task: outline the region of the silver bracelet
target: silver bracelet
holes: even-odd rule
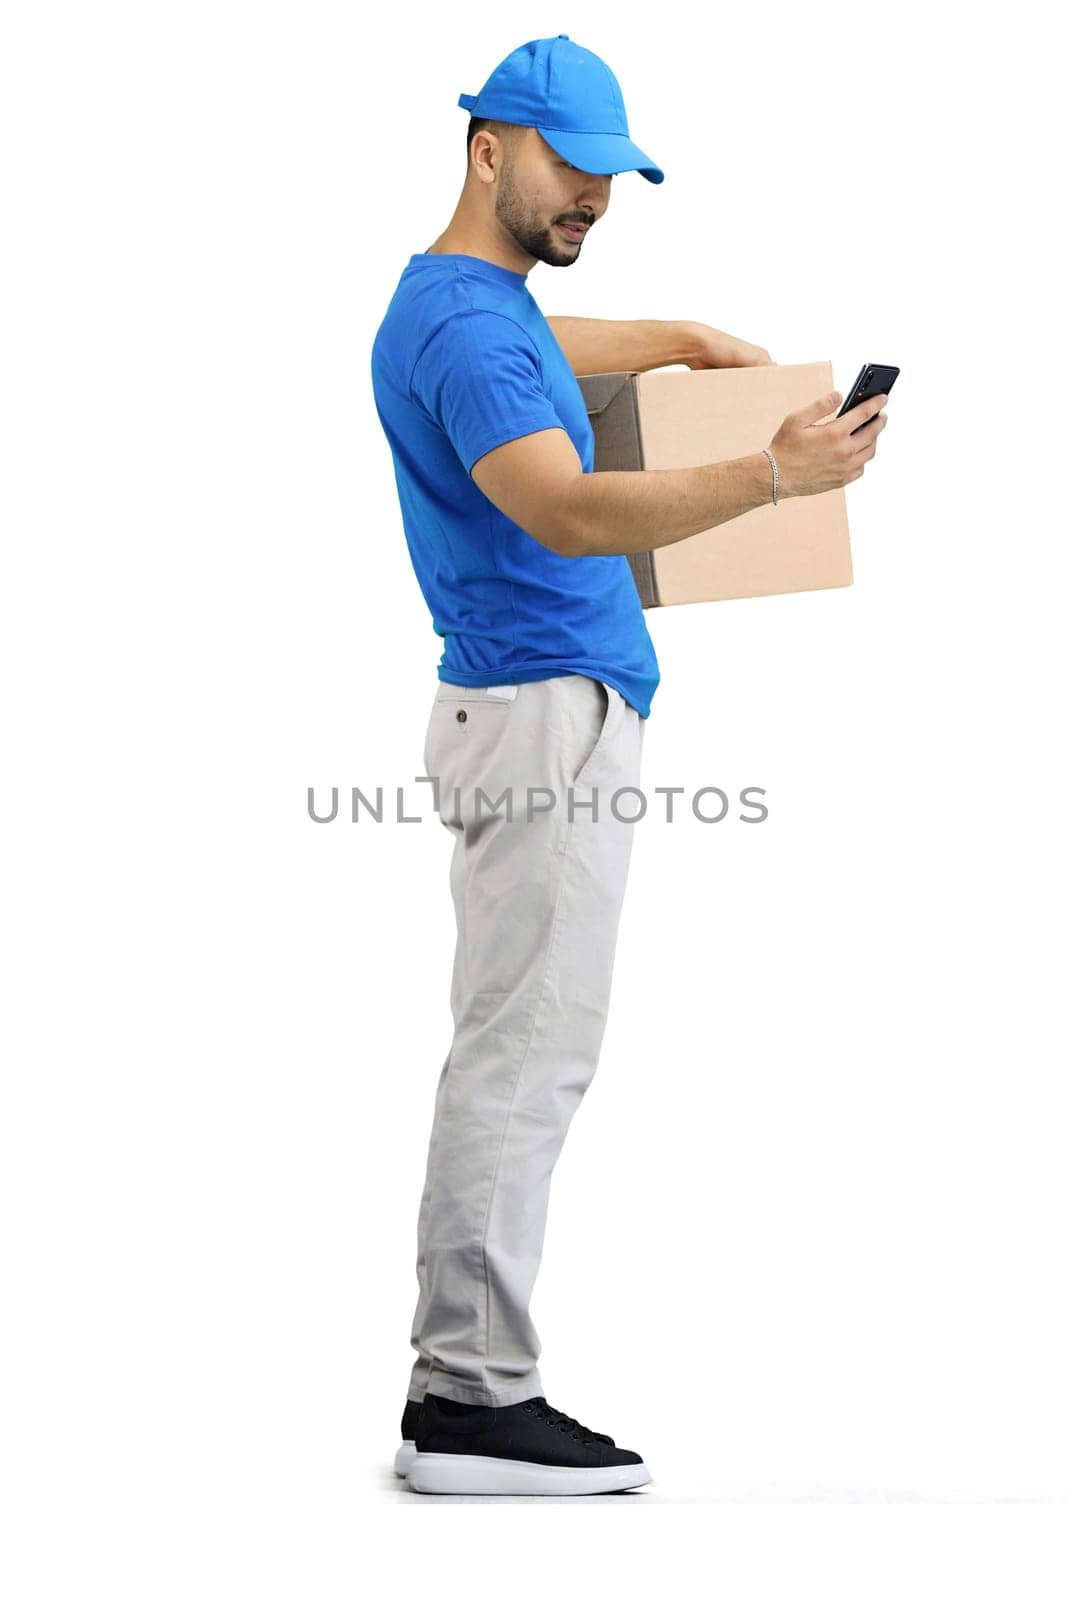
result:
[[[778,488],[779,482],[777,465],[773,456],[770,450],[764,447],[763,452],[771,462],[773,475],[773,504],[776,506],[778,502]]]

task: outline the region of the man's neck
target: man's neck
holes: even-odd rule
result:
[[[503,259],[500,249],[468,237],[450,235],[447,230],[427,249],[426,254],[457,254],[471,256],[499,266],[507,270],[525,276],[537,261],[531,261],[529,266],[518,265],[514,259]]]

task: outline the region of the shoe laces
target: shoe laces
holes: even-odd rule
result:
[[[558,1428],[560,1432],[569,1435],[579,1442],[590,1442],[604,1436],[598,1435],[575,1419],[548,1404],[544,1397],[535,1397],[524,1403],[524,1409],[544,1421],[550,1426]]]

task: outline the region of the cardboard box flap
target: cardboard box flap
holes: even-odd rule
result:
[[[598,416],[622,393],[630,388],[630,380],[638,374],[627,372],[588,375],[581,378],[580,383],[588,412],[591,418]]]
[[[635,373],[615,373],[584,376],[579,381],[594,430],[595,442],[594,471],[631,471],[644,469],[644,454]],[[658,591],[652,552],[628,554],[631,572],[644,608],[658,606],[661,602]]]

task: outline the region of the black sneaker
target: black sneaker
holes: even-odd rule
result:
[[[423,1403],[408,1399],[406,1403],[401,1422],[402,1443],[396,1453],[394,1461],[394,1472],[401,1477],[406,1477],[416,1452],[415,1433]],[[592,1437],[609,1445],[614,1445],[614,1441],[610,1436],[594,1433]]]
[[[461,1494],[552,1495],[590,1494],[630,1488],[652,1481],[650,1472],[638,1454],[617,1448],[605,1435],[596,1434],[538,1396],[506,1407],[467,1405],[428,1392],[416,1424],[414,1457],[407,1472],[408,1487],[417,1492]]]

